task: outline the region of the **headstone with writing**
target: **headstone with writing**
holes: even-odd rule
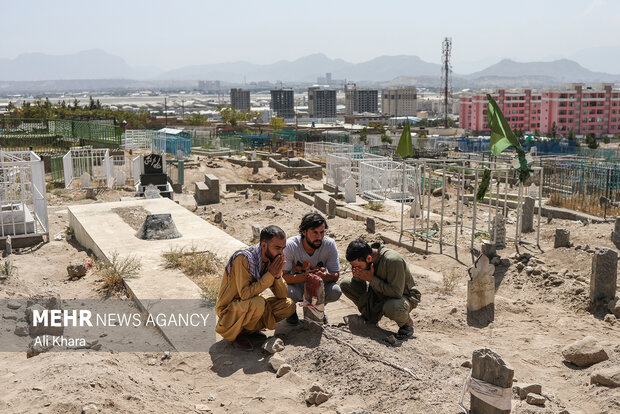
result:
[[[144,174],[140,174],[140,179],[139,194],[145,193],[146,188],[150,185],[154,186],[161,196],[172,198],[172,188],[168,182],[168,177],[164,170],[164,163],[163,156],[159,154],[149,154],[144,156],[143,163]]]

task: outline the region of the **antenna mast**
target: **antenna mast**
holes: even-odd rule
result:
[[[452,69],[450,60],[451,56],[452,42],[451,38],[446,37],[442,44],[442,68],[441,85],[443,98],[444,122],[444,128],[448,128],[448,110],[451,97],[451,75]]]

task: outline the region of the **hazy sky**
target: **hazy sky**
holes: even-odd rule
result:
[[[620,46],[620,1],[612,0],[461,0],[457,1],[327,0],[296,1],[292,0],[220,1],[177,0],[33,1],[0,0],[2,32],[0,39],[0,58],[14,58],[21,53],[40,52],[56,55],[97,48],[122,57],[132,66],[156,66],[165,70],[188,65],[245,60],[256,63],[270,63],[283,59],[290,60],[318,52],[357,63],[382,55],[411,54],[430,62],[441,63],[441,41],[447,36],[453,38],[453,65],[456,72],[482,68],[502,58],[511,58],[518,61],[545,60],[568,57],[581,50],[595,46]]]

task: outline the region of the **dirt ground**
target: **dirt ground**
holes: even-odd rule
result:
[[[520,247],[519,252],[534,255],[529,263],[542,271],[537,275],[518,270],[514,244],[497,252],[511,264],[496,268],[495,321],[483,328],[467,325],[466,310],[467,267],[471,265],[467,235],[459,239],[459,260],[454,259],[454,247],[439,255],[437,243],[431,244],[429,254],[415,253],[389,244],[415,266],[414,277],[422,294],[422,304],[411,313],[415,323],[415,338],[394,344],[385,340],[398,326],[383,318],[377,328],[358,324],[345,325],[342,318],[358,312],[346,297],[326,307],[330,323],[324,331],[302,324],[293,328],[281,322],[275,332],[266,332],[282,338],[287,348],[278,354],[292,366],[292,372],[278,379],[268,364],[269,355],[258,348],[252,352],[241,352],[221,338],[208,353],[172,353],[169,359],[159,353],[89,352],[46,353],[27,359],[25,353],[0,353],[0,412],[15,413],[145,412],[196,412],[233,413],[458,413],[462,385],[470,370],[461,365],[470,360],[474,349],[492,347],[515,371],[515,383],[540,383],[547,400],[544,407],[531,406],[513,396],[513,413],[620,413],[620,389],[589,384],[591,374],[600,368],[617,367],[620,362],[620,321],[588,312],[587,307],[593,249],[601,246],[615,249],[609,237],[614,224],[542,219],[539,248],[535,248],[535,232],[524,237],[534,245]],[[114,201],[133,194],[127,191],[105,190],[94,200],[81,199],[78,191],[60,190],[48,194],[50,230],[50,242],[19,250],[11,257],[18,273],[0,282],[0,299],[19,298],[51,293],[67,299],[102,299],[101,283],[91,271],[80,280],[68,281],[66,267],[71,261],[88,259],[88,253],[73,241],[54,239],[68,227],[67,204]],[[221,184],[246,181],[301,182],[314,189],[322,189],[322,182],[305,178],[285,179],[268,166],[253,175],[251,169],[216,160],[219,168],[206,167],[203,156],[200,168],[187,169],[184,193],[174,199],[212,224],[216,213],[222,213],[224,231],[247,244],[252,240],[252,225],[279,224],[289,236],[295,235],[302,215],[313,209],[287,193],[277,202],[271,193],[251,193],[247,200],[242,194],[223,193],[221,203],[197,208],[192,196],[194,181],[202,181],[205,172],[219,176]],[[564,362],[561,351],[565,345],[591,334],[607,350],[609,360],[582,369]],[[342,258],[349,242],[361,236],[371,240],[379,236],[367,234],[365,222],[337,217],[329,220],[328,235],[335,239]],[[388,211],[377,213],[377,233],[398,234],[401,216]],[[316,381],[332,394],[328,401],[317,407],[304,403],[304,392]],[[571,229],[571,242],[587,249],[563,248],[553,249],[554,230],[560,227]],[[456,211],[455,196],[446,203],[446,218]],[[410,369],[416,378],[377,359]],[[477,216],[485,228],[487,213],[483,208]],[[439,198],[432,200],[431,210],[441,208]],[[360,356],[344,343],[368,354],[369,358]],[[467,221],[472,215],[471,207],[466,207],[463,215]],[[509,216],[508,235],[515,230]],[[416,247],[425,248],[425,243],[417,240]]]

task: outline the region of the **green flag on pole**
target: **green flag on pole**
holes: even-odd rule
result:
[[[488,112],[487,116],[489,126],[491,130],[490,149],[491,153],[496,156],[500,155],[502,151],[511,146],[513,146],[518,151],[522,149],[519,143],[507,122],[500,108],[490,94],[487,94],[488,104]]]
[[[396,155],[400,155],[403,159],[407,157],[413,157],[414,154],[411,134],[409,121],[407,120],[406,124],[401,135],[397,148],[395,152]]]

